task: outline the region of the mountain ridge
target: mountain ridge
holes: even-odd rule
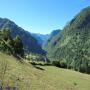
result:
[[[37,40],[33,37],[31,35],[28,31],[25,30],[20,27],[14,22],[6,18],[0,18],[0,29],[7,28],[9,28],[11,30],[11,34],[13,38],[17,36],[15,35],[19,35],[21,38],[24,45],[24,47],[26,51],[26,52],[30,52],[34,53],[43,54],[44,52],[41,47],[37,42]]]

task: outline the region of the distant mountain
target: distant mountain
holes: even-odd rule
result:
[[[36,39],[33,37],[31,35],[28,31],[26,31],[17,25],[12,21],[8,20],[10,19],[4,18],[0,18],[0,29],[4,28],[8,28],[11,29],[11,34],[13,38],[17,36],[15,35],[19,35],[21,38],[24,45],[25,50],[29,52],[41,54],[45,53],[44,52],[41,47],[38,43]]]
[[[49,34],[44,34],[32,33],[30,34],[38,41],[39,45],[43,46],[44,45],[49,41],[47,40],[50,40],[56,35],[59,33],[60,29],[56,29],[58,30],[54,30]]]
[[[90,73],[90,6],[84,9],[71,20],[69,24],[65,26],[61,33],[60,33],[53,38],[53,39],[49,44],[46,49],[48,52],[48,57],[52,60],[58,60],[62,61],[67,64],[67,68],[71,68],[75,70],[83,72]]]
[[[55,39],[55,35],[56,36],[62,31],[59,29],[55,30],[54,30],[50,33],[49,37],[43,45],[43,49],[48,52],[49,50],[48,51],[49,47],[50,45],[51,47],[50,43],[51,44],[53,40],[54,37]]]
[[[38,44],[42,46],[45,41],[49,38],[49,34],[44,35],[44,34],[32,33],[31,34],[38,42]]]
[[[50,40],[58,34],[61,30],[59,29],[55,30],[53,30],[49,36],[48,40]]]

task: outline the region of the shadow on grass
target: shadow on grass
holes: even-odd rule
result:
[[[32,66],[35,67],[37,69],[42,70],[46,70],[38,66],[34,65]]]
[[[41,66],[51,66],[51,64],[49,63],[45,63],[45,64],[33,62],[28,62],[34,66],[32,67],[36,67],[34,68],[41,70],[46,70],[40,67]]]

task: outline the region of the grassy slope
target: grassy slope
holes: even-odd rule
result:
[[[50,66],[39,66],[45,70],[40,70],[35,68],[31,65],[28,63],[24,61],[25,62],[21,63],[11,56],[8,56],[0,53],[0,69],[4,67],[4,64],[5,66],[7,62],[7,70],[5,75],[4,78],[3,83],[4,81],[4,86],[15,86],[19,89],[16,90],[90,90],[90,75],[80,73],[73,71],[62,69],[56,67]],[[1,72],[2,70],[3,72],[3,68],[0,72],[0,75],[1,75]],[[1,76],[0,76],[0,78],[1,80]]]

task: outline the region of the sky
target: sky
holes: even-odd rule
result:
[[[35,33],[48,34],[52,31],[58,29],[63,29],[64,26],[78,13],[84,8],[88,6],[90,6],[90,0],[0,0],[0,17],[3,18],[7,18],[13,21],[18,25],[28,31],[31,32]]]

